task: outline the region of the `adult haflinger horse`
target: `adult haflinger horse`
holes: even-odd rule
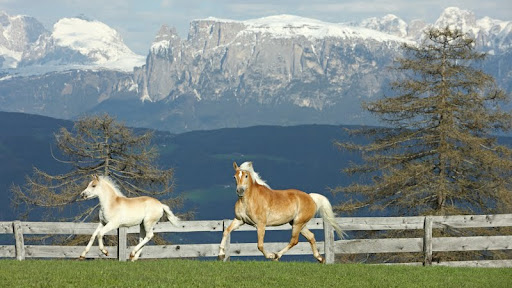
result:
[[[319,253],[313,233],[305,227],[318,211],[323,219],[330,223],[342,239],[343,233],[340,227],[335,221],[331,204],[325,196],[314,193],[308,194],[302,191],[294,189],[280,190],[272,190],[259,176],[254,170],[251,162],[245,162],[239,167],[234,161],[235,178],[237,185],[236,191],[239,198],[235,205],[235,218],[224,232],[220,246],[219,259],[224,259],[226,239],[229,233],[245,223],[257,227],[258,249],[269,259],[278,260],[281,256],[298,243],[299,232],[310,242],[314,257],[321,263],[326,261]],[[266,226],[277,226],[290,223],[292,227],[292,235],[289,244],[277,253],[269,253],[264,250],[263,240]]]
[[[99,176],[94,175],[93,180],[89,183],[87,188],[80,194],[83,199],[99,198],[101,208],[99,214],[100,222],[97,228],[94,232],[87,246],[79,258],[83,259],[91,247],[97,235],[100,250],[107,256],[108,252],[104,247],[103,240],[103,236],[108,232],[119,227],[128,227],[140,225],[140,233],[138,245],[131,251],[130,257],[133,262],[138,259],[144,245],[154,236],[153,229],[155,225],[165,213],[168,220],[177,227],[179,219],[172,212],[169,207],[158,200],[154,198],[146,196],[128,198],[122,194],[118,188],[110,178],[105,176]]]

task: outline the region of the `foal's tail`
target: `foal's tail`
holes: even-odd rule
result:
[[[336,223],[334,213],[331,205],[328,199],[324,196],[320,194],[315,193],[311,193],[309,194],[316,204],[317,208],[317,212],[319,212],[322,218],[328,222],[335,229],[339,237],[342,239],[344,238],[344,233],[339,225]]]
[[[162,207],[168,219],[174,226],[178,226],[179,224],[179,218],[173,214],[173,213],[167,205],[163,204],[162,203]]]

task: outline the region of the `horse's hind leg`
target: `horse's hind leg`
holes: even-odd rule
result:
[[[316,241],[312,232],[305,227],[301,230],[301,233],[309,242],[311,246],[313,252],[313,256],[321,263],[325,263],[325,258],[322,257],[318,251],[316,244]]]
[[[300,231],[303,229],[301,228],[305,225],[292,225],[292,235],[289,244],[280,251],[279,252],[275,254],[275,259],[273,260],[279,260],[282,256],[285,253],[290,249],[296,245],[299,241],[298,240]]]
[[[146,233],[145,228],[143,224],[140,225],[139,243],[142,242],[145,237],[146,237]],[[134,261],[138,259],[142,251],[142,248],[135,253],[135,255],[132,259],[132,261]]]
[[[145,236],[132,251],[130,254],[131,261],[135,261],[136,259],[135,257],[137,253],[141,250],[144,245],[152,239],[154,235],[153,228],[156,223],[156,221],[153,221],[149,222],[144,222],[144,228],[146,232]]]

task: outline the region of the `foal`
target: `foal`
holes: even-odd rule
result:
[[[331,224],[342,239],[343,233],[340,227],[335,221],[331,205],[325,196],[314,193],[309,194],[295,189],[279,190],[272,190],[259,176],[254,170],[251,162],[245,162],[239,168],[235,161],[233,165],[235,172],[234,178],[237,184],[236,192],[238,196],[238,200],[235,205],[235,217],[229,227],[224,231],[218,256],[221,260],[225,258],[225,247],[227,236],[234,230],[246,223],[257,227],[258,248],[267,259],[279,260],[283,254],[298,243],[299,233],[303,235],[310,243],[315,258],[322,263],[326,260],[319,254],[313,233],[306,228],[306,224],[319,211],[322,218]],[[263,242],[266,226],[279,226],[287,223],[292,224],[292,235],[289,244],[277,253],[268,253],[264,248]]]
[[[99,198],[101,208],[99,214],[100,222],[97,228],[94,232],[86,248],[80,256],[80,259],[84,259],[91,247],[97,235],[99,248],[104,254],[108,256],[108,252],[104,247],[103,240],[103,236],[108,232],[119,227],[128,227],[140,225],[140,229],[139,244],[130,252],[130,258],[133,262],[138,259],[144,245],[154,236],[153,229],[155,225],[165,213],[168,219],[173,225],[178,226],[179,219],[172,212],[169,207],[158,200],[147,196],[128,198],[123,195],[109,177],[93,175],[93,180],[89,183],[87,188],[80,194],[83,199]]]

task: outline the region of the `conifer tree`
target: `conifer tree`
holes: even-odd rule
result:
[[[356,183],[346,187],[340,187],[334,190],[364,195],[360,202],[343,204],[337,207],[340,211],[363,207],[388,209],[395,214],[403,215],[434,214],[441,215],[467,213],[512,213],[512,154],[510,148],[497,142],[496,133],[510,130],[512,114],[499,108],[508,100],[506,93],[497,87],[493,78],[480,70],[478,65],[486,56],[474,50],[474,40],[458,30],[447,28],[432,28],[426,31],[424,40],[419,46],[404,44],[404,55],[393,69],[404,72],[404,77],[391,84],[396,95],[363,104],[364,108],[380,119],[386,128],[363,128],[351,132],[369,137],[371,144],[337,143],[340,147],[362,152],[363,163],[352,165],[344,171],[352,175],[359,173],[370,176],[361,184]]]

